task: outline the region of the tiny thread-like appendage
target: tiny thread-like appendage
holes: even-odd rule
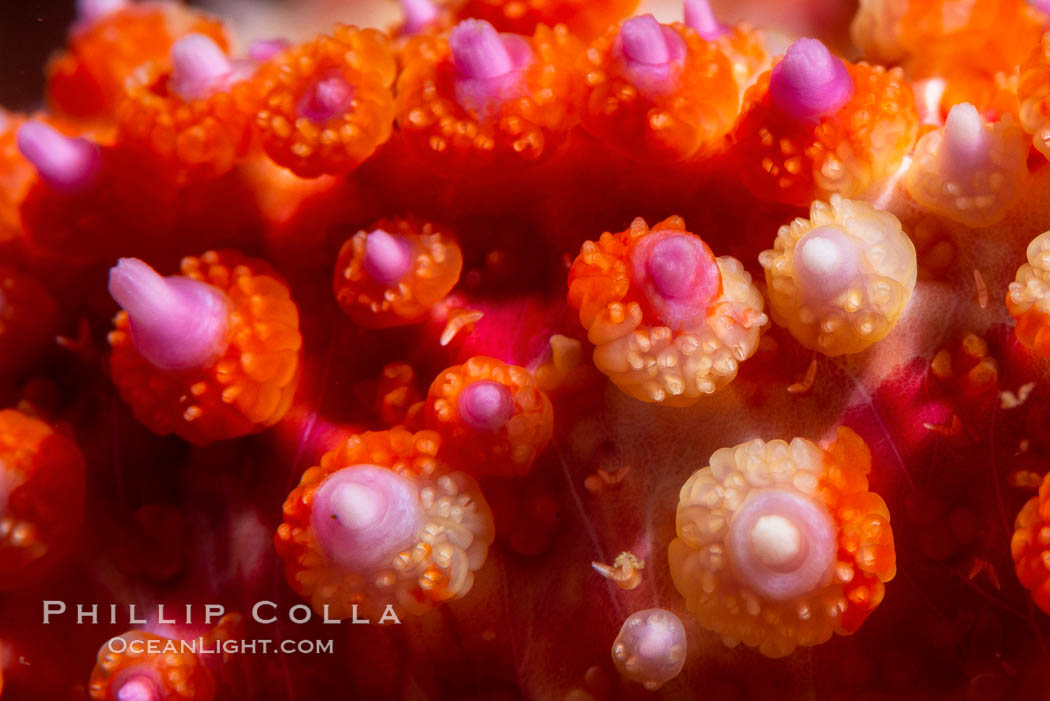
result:
[[[725,35],[730,31],[728,27],[717,20],[708,0],[684,0],[684,18],[685,24],[697,31],[700,36],[708,40],[716,39]]]
[[[175,42],[171,50],[172,73],[169,82],[170,89],[182,99],[188,101],[202,99],[221,89],[232,70],[231,63],[222,48],[211,38],[202,34],[188,34]]]
[[[693,474],[680,491],[676,521],[677,537],[667,550],[672,580],[703,627],[718,633],[728,647],[743,643],[770,657],[781,657],[801,646],[820,645],[833,635],[854,633],[883,599],[885,583],[895,576],[896,561],[888,510],[881,497],[868,491],[867,475],[871,468],[870,454],[862,439],[849,429],[841,428],[833,442],[823,449],[805,439],[762,441],[758,439],[714,452],[707,466]]]
[[[132,630],[102,644],[89,680],[88,693],[93,701],[214,701],[216,690],[215,679],[200,657],[178,641],[140,630]],[[203,649],[210,633],[201,639],[191,642]],[[219,628],[230,617],[220,619]]]
[[[569,272],[569,298],[595,347],[594,364],[626,393],[643,401],[685,407],[727,385],[736,375],[739,365],[756,352],[761,331],[768,322],[763,310],[763,298],[738,260],[728,257],[715,258],[702,240],[686,231],[683,219],[673,216],[650,229],[642,219],[636,219],[628,230],[617,234],[606,233],[597,241],[586,241]]]
[[[1050,358],[1050,232],[1045,232],[1032,240],[1027,248],[1027,263],[1021,266],[1016,273],[1015,281],[1010,284],[1006,302],[1010,314],[1016,321],[1015,334],[1022,343],[1043,358]]]
[[[772,70],[769,86],[771,100],[778,109],[797,119],[804,120],[816,120],[836,112],[851,98],[854,92],[853,81],[841,60],[832,55],[818,39],[801,38],[791,45],[784,57]]]
[[[357,323],[368,328],[385,328],[418,322],[451,291],[458,282],[463,263],[461,250],[450,234],[429,222],[421,222],[414,219],[381,220],[370,232],[360,231],[344,243],[337,257],[333,281],[333,290],[340,307]]]
[[[128,316],[134,345],[139,352],[157,368],[163,370],[178,370],[205,367],[223,354],[227,347],[231,306],[225,294],[210,284],[186,278],[163,278],[147,264],[138,259],[125,258],[110,270],[109,292]]]
[[[685,629],[680,619],[672,611],[656,608],[633,613],[626,619],[612,645],[612,657],[615,665],[625,678],[640,683],[648,690],[655,691],[679,674],[686,658],[687,644]]]
[[[284,562],[287,581],[319,613],[326,611],[331,619],[368,616],[376,623],[389,604],[400,614],[422,614],[440,603],[466,595],[473,585],[474,573],[483,565],[494,536],[493,516],[475,480],[461,472],[450,472],[447,464],[437,458],[442,438],[432,431],[410,432],[401,427],[386,431],[357,434],[323,456],[320,465],[307,470],[284,504],[284,520],[275,537],[276,550]]]
[[[927,133],[917,143],[911,164],[904,178],[904,185],[909,195],[926,209],[968,226],[990,226],[1002,220],[1021,195],[1028,174],[1027,163],[1028,144],[1024,133],[1014,118],[1007,113],[994,123],[986,123],[974,106],[963,102],[952,107],[944,127]]]
[[[813,202],[809,219],[799,219],[780,228],[773,249],[761,252],[759,261],[765,270],[771,313],[775,322],[787,328],[803,346],[830,355],[860,352],[889,334],[906,308],[914,288],[917,275],[917,260],[914,246],[893,215],[862,201],[851,201],[833,194],[830,203]]]
[[[16,143],[23,156],[34,166],[40,178],[54,188],[68,192],[79,192],[92,185],[101,166],[101,157],[98,146],[83,138],[66,136],[47,124],[40,122],[27,122],[17,129]]]
[[[537,386],[533,375],[523,367],[506,364],[494,358],[480,356],[472,358],[462,365],[449,368],[439,374],[429,389],[425,418],[426,426],[442,435],[457,467],[475,474],[491,474],[519,476],[527,473],[538,455],[550,440],[553,430],[553,411],[549,398]]]
[[[160,278],[162,293],[171,293],[176,308],[186,303],[179,300],[184,294],[191,298],[209,285],[224,295],[229,305],[226,349],[216,358],[205,365],[170,371],[160,370],[137,349],[136,330],[128,313],[121,311],[108,338],[113,350],[110,362],[111,378],[139,421],[159,435],[174,433],[198,446],[257,432],[280,420],[289,409],[299,380],[299,355],[302,344],[297,309],[284,282],[264,262],[248,258],[234,251],[211,252],[198,257],[186,257],[181,264],[181,278]],[[157,280],[145,275],[148,286],[157,286]],[[184,288],[172,293],[171,284]]]

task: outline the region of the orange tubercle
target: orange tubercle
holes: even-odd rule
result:
[[[1030,591],[1035,604],[1046,613],[1050,613],[1050,530],[1050,475],[1044,477],[1040,485],[1038,495],[1032,498],[1023,506],[1016,519],[1014,532],[1011,541],[1011,554],[1015,564],[1015,572],[1021,584]]]
[[[73,30],[67,49],[54,55],[47,67],[49,101],[54,109],[71,117],[87,120],[110,118],[124,93],[126,80],[143,64],[166,59],[174,41],[185,34],[196,33],[208,36],[225,49],[230,44],[225,29],[218,19],[175,3],[163,2],[141,2],[127,6]]]
[[[251,83],[260,104],[254,120],[264,151],[278,164],[291,170],[300,177],[346,174],[356,168],[390,137],[394,115],[394,99],[390,89],[397,70],[388,35],[376,30],[337,25],[331,34],[283,51],[261,67]],[[311,107],[313,94],[327,80],[341,92],[341,96],[331,96],[327,108]]]
[[[181,275],[213,285],[227,295],[233,307],[229,317],[228,345],[222,356],[208,366],[183,370],[163,371],[153,366],[134,348],[127,313],[119,312],[115,319],[115,330],[108,335],[112,347],[111,378],[139,421],[159,435],[174,433],[197,446],[254,433],[279,421],[290,407],[299,377],[299,354],[302,343],[297,306],[291,299],[288,287],[265,263],[228,250],[182,259]]]
[[[529,40],[533,61],[524,70],[518,88],[520,96],[497,101],[487,115],[457,103],[455,85],[456,73],[447,35],[415,37],[401,51],[402,70],[397,82],[396,120],[405,139],[426,162],[442,173],[479,182],[491,182],[493,178],[514,177],[522,168],[558,153],[578,120],[581,85],[574,66],[583,48],[581,42],[562,25],[551,28],[541,24]]]
[[[80,450],[72,440],[56,432],[43,421],[13,409],[0,410],[0,493],[4,506],[0,523],[0,573],[3,589],[15,588],[44,574],[73,546],[81,525],[85,486],[85,463]]]
[[[0,265],[0,379],[22,371],[44,351],[53,338],[58,321],[58,308],[43,285],[35,279],[6,266]]]
[[[734,129],[735,157],[742,182],[760,199],[806,207],[815,199],[827,198],[834,193],[847,197],[857,196],[895,172],[917,137],[919,120],[912,91],[899,68],[888,69],[863,63],[845,64],[855,88],[852,97],[835,113],[814,122],[793,119],[782,114],[774,107],[769,96],[770,71],[765,72],[745,95],[741,118]]]
[[[22,226],[19,209],[22,201],[36,179],[36,171],[27,159],[22,155],[17,146],[15,136],[18,128],[25,120],[23,116],[10,113],[0,109],[0,245],[21,238],[22,234]]]
[[[335,266],[333,289],[337,301],[345,313],[359,325],[369,328],[386,328],[414,323],[421,320],[433,306],[441,302],[458,282],[464,264],[461,249],[449,232],[432,223],[409,218],[380,219],[369,232],[360,231],[344,243],[339,252]],[[376,232],[384,232],[404,248],[404,271],[398,276],[383,277],[370,275],[367,249],[369,237]]]
[[[424,425],[441,434],[444,440],[444,447],[457,467],[473,474],[495,474],[505,476],[520,476],[527,473],[538,455],[551,439],[553,428],[553,410],[547,395],[538,388],[531,373],[523,367],[508,364],[491,357],[477,356],[460,365],[445,369],[432,383],[428,393]],[[490,395],[501,394],[500,398],[479,400],[484,406],[481,417],[476,409],[471,415],[472,402],[466,396],[476,391],[481,384]]]
[[[530,34],[541,24],[549,26],[564,24],[575,34],[586,40],[598,36],[611,25],[633,13],[639,4],[637,0],[530,0],[470,0],[457,11],[460,18],[480,18],[488,21],[500,31],[521,34]]]
[[[582,69],[587,90],[583,126],[606,145],[620,150],[637,160],[677,161],[720,148],[737,115],[739,102],[739,89],[730,60],[717,42],[705,41],[693,30],[680,23],[666,25],[680,36],[685,48],[685,54],[669,67],[666,90],[648,89],[631,78],[629,64],[619,48],[620,27],[611,28],[591,46],[582,59]]]

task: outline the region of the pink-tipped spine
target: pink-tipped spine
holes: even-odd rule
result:
[[[192,100],[203,99],[222,89],[233,70],[232,64],[222,49],[209,37],[192,32],[177,40],[171,49],[172,73],[169,84],[171,90],[183,100]]]
[[[81,191],[94,181],[101,164],[100,152],[97,145],[83,138],[66,136],[49,125],[39,122],[28,122],[20,127],[16,135],[16,143],[21,153],[35,168],[41,179],[54,188],[66,191]]]
[[[831,54],[819,40],[803,37],[789,47],[784,58],[773,67],[769,85],[770,98],[779,110],[799,120],[815,120],[837,112],[854,94],[854,84],[843,62]]]

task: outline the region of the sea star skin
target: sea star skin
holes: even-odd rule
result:
[[[716,259],[704,243],[687,231],[683,219],[672,217],[649,228],[642,219],[636,219],[627,230],[616,234],[606,233],[598,240],[585,243],[569,272],[569,303],[579,310],[580,320],[595,348],[594,363],[627,394],[642,401],[686,407],[727,385],[735,377],[738,366],[757,350],[759,334],[769,320],[762,312],[763,300],[739,262],[728,256]],[[672,246],[683,245],[683,252],[695,250],[695,272],[680,269],[654,270],[651,264],[659,243],[667,238]],[[664,285],[683,285],[697,292],[695,300],[689,299],[687,290],[661,290]],[[672,261],[683,254],[674,251]]]
[[[679,161],[695,155],[719,150],[737,115],[739,89],[728,59],[715,43],[704,40],[694,31],[682,24],[660,25],[649,14],[629,20],[608,31],[590,47],[582,61],[587,90],[583,127],[600,141],[602,150],[612,147],[639,161]],[[630,57],[631,47],[638,45],[637,51],[648,44],[665,47],[660,57],[642,60]]]
[[[609,26],[631,14],[638,5],[638,0],[529,0],[522,2],[503,0],[469,0],[459,6],[458,13],[461,18],[479,18],[491,23],[501,32],[524,34],[532,34],[540,24],[552,27],[559,24],[565,24],[573,34],[587,40],[599,35]]]
[[[461,249],[449,231],[432,223],[410,218],[380,220],[368,231],[360,231],[342,245],[336,262],[333,285],[335,297],[340,306],[356,323],[369,328],[386,328],[418,322],[437,304],[444,299],[458,282],[463,265]]]
[[[703,626],[716,631],[730,647],[742,642],[771,657],[782,657],[801,645],[817,645],[826,641],[834,634],[854,633],[885,597],[884,583],[894,578],[896,567],[889,513],[882,498],[867,490],[872,458],[863,440],[849,429],[840,429],[835,441],[822,450],[806,439],[765,442],[757,440],[715,452],[710,465],[696,472],[682,488],[677,517],[678,538],[671,542],[668,556],[673,579]],[[777,518],[764,526],[762,518]]]
[[[41,420],[14,409],[0,410],[0,489],[3,539],[0,543],[0,572],[3,576],[1,589],[8,590],[32,584],[48,574],[69,552],[75,543],[84,514],[85,484],[85,465],[83,456],[76,443]]]
[[[464,596],[474,584],[474,572],[483,564],[493,537],[492,514],[472,477],[451,471],[438,457],[441,438],[429,430],[413,434],[400,427],[387,431],[356,434],[323,456],[320,465],[305,471],[299,486],[289,495],[284,507],[284,520],[274,539],[278,554],[284,559],[287,582],[320,613],[326,611],[331,620],[355,617],[357,613],[381,616],[387,604],[402,612],[420,614],[441,603]],[[319,525],[337,517],[318,512],[315,504],[320,495],[337,498],[324,492],[327,485],[347,474],[342,471],[363,469],[388,473],[388,482],[375,481],[367,499],[380,499],[375,495],[386,491],[382,508],[392,510],[377,517],[401,534],[395,541],[382,532],[365,536],[383,544],[366,549],[335,530],[330,534],[318,530]],[[411,512],[414,523],[406,523]]]
[[[331,34],[280,52],[260,67],[251,84],[260,104],[254,119],[263,148],[273,161],[302,177],[311,178],[325,174],[344,175],[357,167],[391,136],[395,100],[390,90],[397,70],[388,35],[373,29],[336,24]]]
[[[852,95],[829,113],[806,119],[788,116],[777,109],[771,97],[771,79],[777,67],[761,76],[743,98],[742,114],[734,128],[735,154],[740,179],[760,200],[802,206],[835,193],[849,198],[859,195],[895,172],[917,138],[918,120],[913,93],[901,71],[863,62],[855,64],[842,62],[855,89]]]
[[[12,267],[0,266],[0,378],[12,377],[30,367],[45,350],[53,338],[59,319],[58,307],[42,283]]]
[[[175,41],[184,34],[199,33],[210,37],[224,49],[230,44],[226,29],[218,19],[175,3],[148,1],[126,5],[114,11],[76,25],[71,32],[67,49],[56,54],[47,65],[49,102],[55,111],[80,120],[112,119],[114,111],[124,94],[124,79],[145,62],[165,59]]]
[[[214,357],[199,364],[162,370],[141,355],[135,344],[134,333],[127,312],[117,314],[109,340],[113,351],[110,361],[111,377],[138,419],[159,435],[174,433],[197,445],[254,433],[279,421],[289,409],[297,385],[301,340],[298,312],[284,282],[262,261],[249,259],[234,251],[220,251],[183,259],[180,270],[185,277],[214,287],[230,300],[229,324]]]
[[[525,475],[551,438],[554,420],[551,403],[546,394],[536,387],[534,377],[525,368],[504,363],[496,359],[482,356],[469,359],[462,365],[449,368],[439,374],[431,385],[427,398],[425,425],[443,436],[444,442],[454,456],[450,460],[472,474],[493,474],[507,476]]]

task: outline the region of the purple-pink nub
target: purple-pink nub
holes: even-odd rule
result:
[[[260,39],[252,41],[248,50],[248,57],[254,61],[265,61],[273,57],[292,45],[287,39],[279,38],[270,38],[268,39]]]
[[[653,247],[646,262],[647,271],[654,285],[664,297],[673,299],[687,297],[693,290],[696,277],[697,256],[694,248],[685,237],[664,238]]]
[[[101,165],[100,153],[98,146],[84,138],[66,136],[49,125],[39,122],[28,122],[20,127],[16,134],[16,143],[21,153],[35,168],[41,179],[54,188],[69,191],[81,190],[92,183]]]
[[[492,381],[479,381],[470,385],[463,390],[458,400],[458,410],[461,417],[468,426],[483,431],[495,431],[505,426],[513,415],[515,406],[514,399],[509,389],[503,384]]]
[[[814,120],[837,112],[853,95],[854,87],[851,77],[842,61],[831,54],[819,40],[803,37],[789,47],[784,58],[773,67],[769,85],[770,98],[775,106],[784,113],[801,120]]]
[[[504,43],[503,39],[491,24],[484,20],[468,19],[461,22],[452,29],[449,38],[449,43],[456,71],[461,77],[470,79],[499,77],[507,74],[516,68],[513,58]]]
[[[350,109],[353,99],[354,91],[352,86],[340,75],[331,75],[316,82],[304,95],[299,104],[299,114],[315,123],[323,123],[334,117],[344,114]]]
[[[718,21],[711,8],[708,0],[685,0],[684,7],[684,16],[685,24],[695,30],[703,38],[709,40],[716,39],[728,33],[730,28]]]
[[[174,43],[171,50],[172,70],[169,86],[174,93],[184,100],[203,99],[222,89],[233,70],[230,60],[219,46],[210,38],[201,34],[193,33],[184,36]]]
[[[376,229],[367,235],[365,242],[364,268],[369,277],[374,281],[382,285],[391,285],[398,282],[410,269],[413,262],[413,257],[411,249],[407,242],[400,237],[392,235],[381,229]]]
[[[77,0],[76,6],[77,14],[77,19],[81,22],[93,22],[107,15],[124,8],[129,4],[127,0]]]
[[[141,675],[137,675],[132,677],[122,684],[117,693],[117,701],[161,701],[162,696],[158,691],[154,683]]]
[[[424,514],[417,487],[412,480],[384,467],[362,464],[343,468],[327,477],[316,491],[311,508],[311,526],[320,546],[334,564],[355,572],[368,572],[385,566],[392,567],[397,554],[415,543],[424,524]]]
[[[224,353],[229,343],[227,335],[230,302],[222,291],[208,283],[180,276],[162,277],[142,260],[124,257],[110,271],[108,288],[111,295],[128,315],[132,341],[137,351],[148,361],[161,370],[178,370],[205,367]]]
[[[629,19],[624,22],[620,30],[620,37],[625,57],[633,62],[653,66],[657,66],[665,64],[673,58],[672,51],[667,39],[664,28],[650,13]]]
[[[673,328],[683,328],[706,320],[709,306],[721,291],[721,274],[714,256],[699,238],[687,233],[654,231],[640,241],[632,254],[633,278],[643,291],[652,310],[662,323]]]
[[[438,18],[439,12],[433,0],[400,0],[404,17],[403,29],[405,33],[415,34],[434,22]]]

